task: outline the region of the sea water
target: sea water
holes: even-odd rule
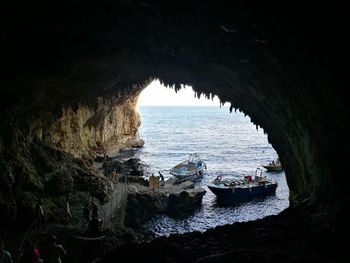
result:
[[[190,153],[197,153],[207,166],[203,179],[196,182],[196,187],[201,187],[205,189],[206,193],[203,198],[201,207],[185,218],[177,219],[164,215],[160,215],[152,219],[143,226],[143,232],[151,236],[167,236],[171,234],[198,231],[202,232],[219,225],[231,224],[235,222],[249,221],[280,213],[289,206],[289,191],[284,172],[276,173],[267,173],[261,164],[275,160],[278,156],[261,128],[252,124],[249,117],[240,112],[230,112],[229,107],[197,106],[193,107],[187,106],[140,106],[138,110],[141,117],[141,126],[139,130],[139,135],[145,142],[144,146],[136,151],[136,156],[149,166],[146,171],[148,175],[162,173],[166,180],[171,177],[168,170],[178,163],[188,159]],[[208,189],[207,184],[218,176],[237,178],[241,178],[245,175],[254,175],[258,167],[262,169],[264,175],[278,182],[276,194],[266,197],[227,206],[221,206],[214,194]]]

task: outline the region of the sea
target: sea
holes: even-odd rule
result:
[[[228,106],[139,106],[138,110],[141,117],[141,125],[139,129],[139,137],[145,141],[144,147],[137,149],[135,153],[147,167],[145,176],[149,176],[153,173],[157,175],[159,171],[163,174],[166,180],[170,178],[169,169],[178,163],[187,160],[191,153],[197,153],[207,166],[204,177],[196,183],[194,187],[200,187],[206,190],[201,206],[191,214],[183,218],[175,218],[165,215],[155,216],[141,227],[145,237],[151,238],[196,231],[202,232],[220,225],[232,224],[236,222],[250,221],[278,214],[289,206],[289,191],[284,172],[276,173],[266,172],[261,164],[270,162],[279,156],[269,142],[263,129],[251,123],[250,118],[241,112],[230,112]],[[208,189],[207,184],[218,176],[225,178],[242,178],[246,175],[254,175],[259,167],[267,177],[278,182],[278,186],[275,194],[264,198],[260,198],[236,204],[224,205],[220,204],[213,193]]]

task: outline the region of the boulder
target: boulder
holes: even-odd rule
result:
[[[202,199],[206,191],[201,188],[194,188],[192,182],[183,182],[185,183],[175,185],[167,183],[165,185],[153,190],[146,186],[141,184],[129,182],[128,189],[128,193],[125,220],[125,225],[134,228],[139,227],[153,217],[160,214],[166,214],[175,218],[187,216],[192,213],[201,206]]]
[[[198,188],[199,189],[185,190],[179,193],[173,193],[169,195],[168,200],[168,204],[166,213],[169,215],[173,217],[183,217],[191,213],[197,209],[201,205],[202,199],[206,191],[204,189]]]

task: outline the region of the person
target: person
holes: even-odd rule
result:
[[[161,184],[164,185],[164,177],[160,171],[158,172],[160,176]]]
[[[9,251],[5,250],[4,243],[2,239],[0,239],[0,263],[12,263],[13,261],[12,262],[12,257]]]
[[[149,179],[149,188],[153,191],[159,187],[159,178],[154,175],[154,174],[153,172]]]
[[[99,207],[97,203],[97,202],[92,199],[91,200],[91,215],[92,219],[100,218],[99,217]]]
[[[43,251],[43,259],[45,263],[61,263],[64,256],[68,254],[67,253],[63,246],[61,244],[57,244],[57,237],[54,235],[50,235],[47,239],[48,243],[48,247],[44,250]]]
[[[96,201],[93,200],[93,198],[91,198],[91,219],[89,223],[88,230],[92,235],[97,235],[101,233],[102,229],[102,223],[103,223],[102,219],[99,218],[99,207]]]
[[[43,259],[42,261],[40,250],[28,239],[27,238],[24,242],[24,247],[22,251],[19,259],[19,263],[43,263]]]
[[[111,178],[110,178],[113,183],[117,183],[118,181],[118,175],[116,171],[117,170],[113,170],[112,175],[111,173]]]
[[[90,221],[91,216],[91,212],[88,201],[85,206],[84,206],[82,211],[83,215],[83,217],[85,220],[84,226],[86,226]]]
[[[46,228],[46,222],[45,215],[43,207],[43,199],[41,198],[39,198],[36,208],[37,214],[37,218],[38,222],[37,227],[38,233],[41,230],[45,230]]]
[[[69,200],[70,200],[69,195],[68,193],[66,196],[66,207],[65,211],[66,215],[65,221],[67,222],[65,222],[66,224],[70,223],[70,222],[72,218],[72,213],[71,215]]]

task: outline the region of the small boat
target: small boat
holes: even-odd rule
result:
[[[177,182],[189,181],[193,181],[195,180],[203,177],[204,170],[207,169],[206,165],[200,158],[198,154],[194,153],[189,155],[189,159],[178,164],[171,168],[169,172],[171,174],[177,179]]]
[[[283,169],[282,165],[278,157],[276,161],[277,162],[273,161],[268,164],[264,164],[260,165],[262,166],[266,169],[267,169],[268,172],[281,172]]]
[[[257,167],[254,178],[251,176],[244,176],[244,178],[240,180],[238,179],[229,179],[223,180],[222,176],[218,176],[214,181],[207,185],[210,190],[215,194],[220,201],[240,201],[262,196],[264,196],[275,193],[277,186],[277,182],[267,179],[266,176],[262,176],[262,171]]]

